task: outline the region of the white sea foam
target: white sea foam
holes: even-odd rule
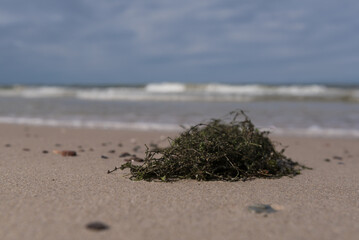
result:
[[[187,89],[185,84],[177,83],[152,83],[145,86],[145,90],[149,92],[162,93],[172,93],[185,92]]]
[[[311,126],[307,128],[279,128],[273,127],[265,128],[265,130],[267,130],[274,134],[288,136],[288,135],[299,136],[305,136],[312,137],[310,136],[323,137],[330,137],[351,138],[359,138],[359,130],[352,129],[332,128],[322,128],[318,126]]]
[[[160,131],[173,131],[177,132],[182,130],[181,126],[174,124],[157,123],[135,122],[126,122],[104,121],[78,120],[66,120],[48,119],[24,117],[0,117],[0,123],[2,123],[42,126],[63,127],[85,128],[100,129],[122,129],[142,131],[147,131],[151,130]],[[359,138],[359,130],[336,128],[322,128],[318,126],[312,126],[308,128],[279,128],[273,126],[269,127],[262,127],[259,129],[269,131],[273,134],[286,136],[329,137],[352,138]]]
[[[118,100],[133,101],[184,101],[239,102],[271,100],[316,100],[323,101],[327,100],[334,101],[346,101],[359,102],[359,88],[348,88],[330,87],[322,85],[297,85],[289,86],[281,85],[277,86],[255,85],[239,85],[217,84],[198,84],[196,85],[176,83],[152,83],[142,87],[122,87],[118,86],[108,87],[83,87],[53,87],[45,86],[35,87],[17,86],[9,88],[0,88],[0,96],[11,97],[36,98],[47,98],[70,97],[82,99],[114,101]]]
[[[103,129],[122,129],[144,131],[152,130],[169,131],[177,131],[181,129],[181,127],[177,125],[173,124],[154,123],[136,122],[125,122],[105,121],[77,120],[68,120],[46,119],[39,118],[21,117],[0,117],[0,123],[16,124],[25,125],[41,126],[62,127],[88,128]]]
[[[48,87],[46,86],[36,87],[14,86],[13,88],[1,89],[0,90],[0,96],[15,96],[27,98],[41,98],[58,97],[62,97],[69,96],[73,95],[74,90],[70,88],[58,87]]]

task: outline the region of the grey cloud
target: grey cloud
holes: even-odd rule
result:
[[[292,78],[297,81],[324,80],[341,76],[348,78],[359,78],[359,72],[347,68],[358,63],[359,21],[356,16],[359,9],[358,1],[311,1],[307,0],[297,1],[274,0],[270,1],[222,1],[218,0],[198,1],[185,0],[181,1],[142,1],[46,0],[15,0],[0,2],[0,69],[4,77],[0,79],[0,84],[10,80],[22,81],[25,75],[32,81],[47,81],[50,75],[54,80],[75,78],[84,81],[95,81],[100,78],[110,81],[127,81],[179,81],[194,78],[199,81],[213,81],[222,80],[231,82],[240,80],[251,81],[287,81]],[[307,72],[311,74],[305,77],[300,72]],[[337,66],[337,71],[333,73],[333,66]]]

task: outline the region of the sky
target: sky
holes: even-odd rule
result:
[[[118,84],[158,82],[190,82],[201,83],[212,82],[235,83],[359,83],[359,1],[355,0],[216,0],[183,0],[179,1],[163,0],[24,0],[0,0],[0,84]]]

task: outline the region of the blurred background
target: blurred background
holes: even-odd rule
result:
[[[294,1],[290,0],[235,0],[179,1],[51,0],[0,0],[0,123],[10,123],[81,127],[179,130],[179,125],[193,124],[207,119],[221,117],[232,110],[243,109],[258,126],[279,134],[301,134],[327,136],[359,136],[359,17],[359,2],[352,0],[335,1],[311,0]]]

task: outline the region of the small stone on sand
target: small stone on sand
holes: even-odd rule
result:
[[[86,227],[87,229],[95,231],[101,231],[109,229],[109,226],[107,224],[100,222],[91,222],[87,224]]]
[[[126,157],[131,156],[131,154],[127,152],[122,153],[119,157]]]
[[[273,213],[277,211],[278,210],[276,210],[269,205],[265,204],[257,204],[255,205],[250,206],[249,205],[248,210],[254,213],[260,214],[261,213]]]
[[[76,151],[65,150],[63,151],[57,150],[53,150],[53,153],[61,155],[65,157],[68,156],[77,156],[77,155]]]
[[[138,150],[142,147],[138,146],[135,146],[133,149],[134,152],[138,152]]]

